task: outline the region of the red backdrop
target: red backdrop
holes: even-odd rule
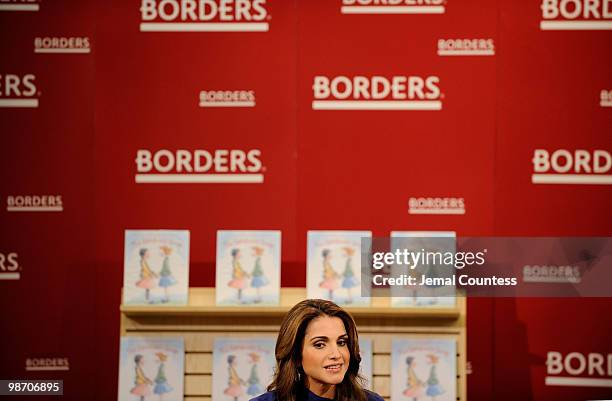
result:
[[[224,19],[251,24],[238,29],[268,29],[263,32],[140,32],[140,22],[169,22],[162,19],[144,20],[139,9],[152,1],[2,1],[0,8],[26,5],[35,11],[0,11],[0,100],[39,100],[36,108],[0,107],[0,194],[7,207],[0,210],[0,253],[6,261],[0,268],[9,272],[8,254],[16,254],[20,280],[0,280],[3,315],[0,378],[64,378],[66,400],[108,400],[116,398],[120,299],[124,229],[145,228],[189,229],[191,233],[190,286],[213,286],[216,229],[282,229],[282,286],[305,286],[306,231],[310,229],[370,229],[375,236],[386,236],[392,230],[455,230],[459,236],[612,236],[609,184],[532,184],[534,150],[586,150],[592,160],[595,150],[612,151],[610,108],[600,105],[601,91],[610,92],[612,34],[604,30],[542,30],[542,3],[554,11],[554,1],[391,1],[393,7],[417,7],[418,14],[353,14],[341,0],[247,0],[252,21],[235,7],[225,11]],[[545,385],[548,352],[611,355],[612,320],[609,299],[469,299],[468,308],[469,399],[577,400],[610,397],[610,387],[565,387]],[[263,184],[136,184],[138,150],[163,151],[258,150]],[[315,76],[355,78],[434,77],[442,110],[313,110]],[[462,198],[466,213],[451,215],[409,215],[409,198]],[[199,107],[200,91],[253,91],[255,107]],[[61,196],[62,212],[8,211],[12,198]],[[450,40],[458,47],[494,48],[494,55],[439,56],[438,40]],[[576,17],[610,25],[610,0],[598,2],[597,14]],[[28,359],[60,366],[67,357],[68,371],[26,371]],[[414,86],[383,100],[426,100]],[[81,49],[87,37],[88,53],[36,53],[37,37],[40,48]],[[609,182],[610,170],[604,155],[600,172],[590,160],[591,176]],[[584,2],[575,0],[555,18],[565,24]],[[603,376],[586,371],[577,376],[612,378],[609,369]],[[219,13],[211,22],[225,22]],[[386,2],[360,1],[370,6]],[[173,13],[169,1],[163,13]]]

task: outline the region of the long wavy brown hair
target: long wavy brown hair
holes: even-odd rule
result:
[[[268,391],[276,392],[277,401],[297,401],[299,394],[305,393],[305,375],[301,367],[303,343],[307,327],[312,320],[320,316],[339,317],[343,322],[348,338],[348,347],[350,358],[348,369],[342,382],[336,385],[334,401],[366,401],[366,393],[361,384],[364,380],[359,374],[359,367],[361,360],[359,350],[358,335],[355,323],[351,315],[343,309],[331,301],[316,299],[302,301],[297,304],[287,313],[280,327],[275,349],[276,364],[273,381],[268,387]]]

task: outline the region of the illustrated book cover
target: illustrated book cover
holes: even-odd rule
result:
[[[188,301],[189,273],[189,243],[190,233],[186,230],[125,230],[124,263],[123,304],[130,305],[136,304],[141,305],[185,305]]]
[[[307,238],[307,298],[313,298],[326,299],[334,302],[339,305],[366,306],[370,305],[369,292],[362,294],[362,285],[361,262],[362,254],[369,251],[362,248],[363,239],[371,239],[371,231],[308,231]],[[368,280],[365,284],[366,290],[370,288]]]
[[[254,338],[215,338],[213,353],[213,370],[212,399],[216,401],[247,401],[265,392],[267,387],[272,381],[275,364],[275,348],[276,338],[270,337],[258,337]]]
[[[216,305],[279,305],[280,299],[281,231],[240,231],[218,230],[217,235],[216,281]]]
[[[182,401],[184,396],[184,340],[180,337],[131,337],[121,337],[120,346],[118,401],[155,401],[159,400],[168,401]]]
[[[451,339],[423,339],[419,338],[409,339],[394,339],[392,343],[391,401],[456,401],[457,372],[456,341]]]

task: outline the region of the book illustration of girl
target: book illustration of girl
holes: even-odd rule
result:
[[[256,396],[261,394],[264,392],[264,388],[261,385],[257,370],[258,368],[258,363],[260,359],[260,355],[256,353],[250,353],[249,355],[250,359],[250,363],[252,363],[251,371],[249,377],[247,381],[248,385],[247,392],[250,396]]]
[[[435,400],[435,397],[444,393],[444,389],[439,383],[437,376],[436,369],[436,365],[439,359],[436,355],[428,354],[427,357],[429,362],[432,365],[430,369],[429,376],[426,383],[427,384],[426,395],[432,398],[432,401]]]
[[[323,281],[319,285],[320,288],[326,289],[329,291],[328,300],[333,300],[333,292],[338,286],[338,281],[339,275],[333,268],[330,262],[331,256],[331,251],[328,249],[323,249],[322,253],[323,261]]]
[[[149,254],[148,249],[142,247],[139,252],[140,258],[140,280],[136,284],[137,287],[145,289],[145,300],[150,303],[152,302],[150,299],[150,290],[155,287],[155,283],[154,279],[158,277],[157,274],[152,271],[148,264]]]
[[[234,288],[238,290],[237,298],[240,303],[243,303],[242,297],[242,293],[243,289],[247,286],[246,278],[251,276],[243,270],[239,261],[240,257],[240,251],[237,247],[231,250],[232,262],[232,280],[229,281],[228,285],[230,288]]]
[[[151,391],[149,386],[153,384],[151,380],[144,375],[143,367],[144,363],[143,356],[139,354],[137,354],[134,359],[135,365],[135,374],[134,387],[130,391],[130,393],[139,397],[140,401],[144,401],[147,396],[151,395]]]
[[[175,285],[177,282],[173,276],[170,267],[169,257],[172,252],[172,248],[168,246],[161,246],[160,248],[164,257],[159,275],[160,275],[159,286],[164,289],[165,298],[161,301],[165,303],[169,302],[168,287]]]
[[[253,270],[251,274],[252,278],[251,283],[251,287],[256,288],[257,295],[254,301],[256,303],[260,303],[262,300],[260,290],[260,288],[268,284],[269,280],[265,277],[261,263],[261,257],[265,249],[254,245],[253,250],[256,258]]]
[[[423,395],[424,387],[424,383],[418,378],[414,369],[416,363],[413,356],[409,356],[406,358],[407,370],[407,384],[406,388],[403,393],[406,397],[413,399],[411,401],[416,401]]]
[[[342,287],[347,289],[348,294],[346,303],[352,303],[352,298],[351,289],[359,285],[359,281],[355,276],[352,266],[352,256],[354,255],[355,249],[351,247],[344,247],[343,249],[347,257],[345,268],[343,275]]]
[[[169,385],[168,386],[166,375],[165,376],[164,364],[168,357],[163,353],[159,352],[156,355],[160,364],[158,368],[158,371],[154,381],[156,384],[153,391],[154,393],[159,395],[160,401],[163,399],[163,395],[166,393],[172,392],[173,388]]]
[[[227,359],[228,367],[228,387],[224,390],[224,394],[228,396],[233,398],[234,401],[238,401],[238,398],[244,395],[243,387],[241,386],[247,384],[239,376],[235,368],[236,363],[236,359],[235,355],[228,355]]]

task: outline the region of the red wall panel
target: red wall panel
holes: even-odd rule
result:
[[[41,373],[24,370],[27,358],[68,358],[71,370],[48,373],[66,380],[66,399],[113,399],[116,394],[120,291],[122,280],[123,231],[128,228],[178,228],[191,230],[190,286],[213,286],[216,229],[282,229],[282,286],[305,286],[306,231],[310,229],[364,229],[385,237],[392,230],[454,230],[460,236],[605,236],[611,233],[610,185],[532,184],[534,150],[580,152],[612,152],[610,111],[599,104],[601,90],[610,91],[610,31],[541,31],[541,2],[431,1],[441,14],[360,15],[342,13],[342,0],[265,1],[266,32],[141,32],[141,1],[41,1],[37,12],[0,12],[0,99],[7,98],[7,75],[35,75],[37,108],[0,108],[0,195],[4,204],[0,214],[0,254],[18,253],[20,281],[0,281],[4,320],[0,377],[39,378]],[[548,352],[610,354],[608,299],[469,299],[468,304],[468,359],[471,363],[468,394],[471,400],[516,398],[533,400],[603,398],[610,394],[607,388],[545,386]],[[435,77],[442,110],[314,110],[316,76],[350,78]],[[175,152],[257,150],[263,183],[237,184],[136,183],[138,150]],[[463,198],[465,215],[415,215],[408,212],[409,198]],[[494,56],[438,56],[439,39],[473,39],[493,42]],[[7,212],[8,197],[61,195],[63,212]],[[255,97],[255,107],[199,107],[200,91],[247,91]],[[88,38],[89,54],[35,54],[35,38]],[[169,173],[184,173],[175,166]]]

